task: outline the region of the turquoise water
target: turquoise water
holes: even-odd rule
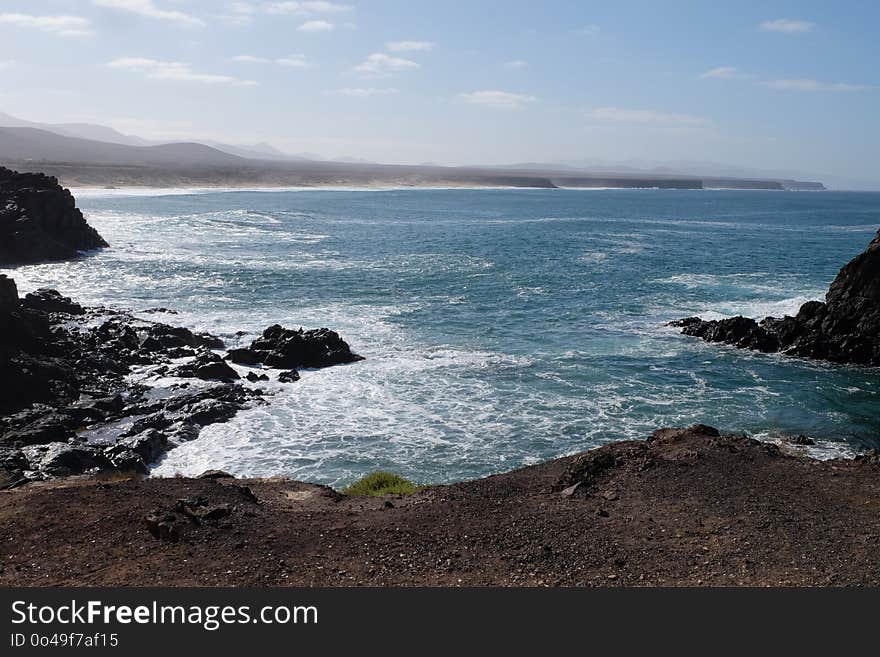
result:
[[[306,374],[295,386],[270,385],[272,403],[205,430],[199,439],[170,452],[157,474],[196,473],[211,467],[246,475],[283,475],[338,485],[376,468],[392,469],[423,482],[448,481],[494,473],[623,438],[641,438],[657,427],[702,422],[772,440],[786,433],[808,434],[819,442],[813,454],[832,457],[879,444],[880,373],[739,351],[680,336],[664,323],[690,314],[711,317],[794,313],[803,301],[821,297],[841,266],[864,248],[880,225],[880,194],[614,190],[411,190],[369,191],[220,192],[148,196],[79,195],[79,206],[114,248],[78,262],[21,268],[13,273],[23,291],[47,284],[83,301],[143,309],[161,305],[181,312],[170,320],[220,334],[232,345],[254,338],[234,336],[239,329],[255,333],[272,323],[337,329],[368,361]]]

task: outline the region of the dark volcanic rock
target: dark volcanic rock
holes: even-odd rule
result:
[[[295,370],[291,370],[280,373],[278,377],[278,381],[282,383],[292,383],[300,380],[300,374]]]
[[[681,328],[684,334],[699,337],[710,342],[718,342],[765,352],[780,352],[790,355],[859,365],[880,366],[880,231],[865,251],[843,267],[829,289],[825,302],[811,301],[803,304],[795,317],[774,318],[768,317],[759,322],[749,318],[739,317],[722,320],[705,321],[695,317],[679,320],[670,324]]]
[[[250,365],[263,364],[277,369],[319,368],[359,361],[364,358],[353,353],[347,343],[335,332],[325,328],[310,330],[290,330],[276,324],[266,329],[260,338],[252,342],[249,348],[230,350],[226,357],[234,363]]]
[[[27,294],[21,302],[21,306],[28,309],[51,313],[59,312],[74,315],[81,315],[85,314],[84,308],[70,299],[70,298],[62,296],[58,291],[46,288],[41,288],[31,293]]]
[[[11,312],[19,307],[20,302],[18,296],[17,287],[13,279],[9,278],[4,274],[0,274],[0,313],[5,312]]]
[[[31,480],[107,471],[143,473],[168,450],[197,437],[204,426],[227,421],[249,405],[265,403],[262,390],[235,383],[240,376],[223,358],[210,350],[223,347],[222,340],[209,334],[140,319],[124,312],[101,308],[84,308],[53,290],[37,290],[20,301],[14,281],[0,274],[0,490]],[[263,338],[272,348],[253,353],[307,362],[314,367],[359,360],[333,331],[289,331],[279,328]],[[195,381],[182,382],[153,391],[147,383],[153,375],[170,375],[219,382],[208,386]],[[142,365],[143,383],[133,383],[126,377]],[[265,373],[249,372],[249,381],[268,381]],[[281,378],[291,381],[299,379],[296,371],[282,373]],[[192,357],[192,361],[175,366],[170,359]]]
[[[226,363],[221,357],[214,353],[209,351],[200,351],[192,362],[178,367],[174,374],[183,377],[194,377],[205,380],[213,380],[232,381],[240,378],[237,372]]]
[[[0,166],[0,266],[69,259],[76,257],[80,251],[90,250],[109,246],[104,240],[85,220],[81,212],[76,208],[74,199],[70,192],[59,185],[56,178],[37,173],[19,173]]]

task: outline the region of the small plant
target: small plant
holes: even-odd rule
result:
[[[394,473],[379,471],[366,475],[343,490],[343,494],[350,496],[373,496],[377,497],[394,494],[401,495],[408,495],[416,492],[421,488],[410,481]]]

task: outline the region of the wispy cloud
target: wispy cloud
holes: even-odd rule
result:
[[[307,68],[308,64],[305,55],[301,54],[294,54],[279,58],[275,60],[275,63],[284,66],[292,68]]]
[[[512,60],[505,63],[505,66],[509,68],[518,69],[526,68],[528,65],[528,61],[520,59],[515,59],[517,60]]]
[[[163,9],[156,5],[153,0],[92,0],[93,4],[100,7],[127,12],[151,19],[164,20],[190,26],[203,26],[205,22],[194,16],[178,10]]]
[[[394,52],[425,52],[433,50],[435,43],[428,41],[420,41],[410,40],[408,41],[403,41],[387,42],[386,45],[387,50]]]
[[[607,123],[645,124],[674,126],[702,126],[707,125],[711,122],[704,118],[685,114],[668,113],[639,109],[629,109],[613,107],[598,107],[587,112],[587,116],[590,120]]]
[[[246,80],[227,75],[202,73],[193,70],[190,64],[184,62],[166,61],[136,57],[122,57],[107,63],[110,68],[140,73],[151,79],[190,82],[215,85],[246,86],[256,86],[256,81]]]
[[[499,109],[513,110],[520,109],[527,104],[537,101],[534,96],[515,93],[497,90],[484,90],[465,93],[463,93],[458,96],[468,103]]]
[[[232,57],[232,61],[251,64],[275,64],[292,68],[308,68],[307,60],[305,54],[295,54],[273,59],[267,57],[245,54]]]
[[[398,57],[391,56],[386,53],[373,53],[368,56],[366,60],[354,68],[355,71],[367,77],[388,77],[394,73],[418,68],[421,66],[416,62]]]
[[[93,36],[93,32],[89,20],[83,17],[67,15],[33,15],[17,13],[0,13],[0,24],[11,25],[22,28],[36,29],[54,35],[66,37],[78,37]]]
[[[727,80],[748,77],[737,68],[732,66],[721,66],[709,70],[700,75],[701,78],[706,79],[720,79]]]
[[[359,97],[361,98],[375,96],[389,95],[398,93],[397,88],[374,88],[343,88],[338,91],[340,94],[352,97]]]
[[[762,82],[762,84],[773,89],[789,91],[814,92],[830,91],[833,92],[849,92],[864,91],[872,88],[871,85],[844,83],[827,83],[811,79],[779,79]]]
[[[759,30],[791,34],[794,33],[804,33],[813,31],[815,24],[811,22],[802,20],[781,19],[762,22],[759,26]]]
[[[328,21],[320,20],[311,20],[300,25],[297,29],[298,31],[307,32],[326,32],[334,30],[334,25]]]
[[[253,21],[254,16],[257,12],[257,8],[254,4],[247,2],[230,2],[227,6],[226,11],[218,17],[220,21],[232,25],[244,25],[249,24]]]
[[[271,14],[290,14],[299,15],[340,13],[349,11],[353,8],[351,5],[315,0],[316,1],[288,2],[272,2],[264,3],[263,7],[265,11]]]
[[[598,35],[601,31],[600,26],[594,24],[590,24],[582,27],[576,30],[577,33],[584,36],[594,36]]]
[[[258,56],[250,55],[240,55],[232,57],[233,61],[245,63],[266,64],[271,62],[271,60],[267,58]]]

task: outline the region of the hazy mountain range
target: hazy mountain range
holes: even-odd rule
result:
[[[85,123],[46,124],[28,121],[0,112],[0,163],[11,167],[42,169],[70,185],[214,185],[233,186],[264,185],[495,185],[533,187],[724,187],[770,189],[823,189],[818,182],[799,182],[781,172],[761,171],[706,162],[679,162],[665,163],[645,161],[611,163],[594,160],[554,163],[489,164],[476,167],[451,167],[435,165],[383,165],[350,156],[327,160],[313,153],[288,154],[268,143],[237,145],[213,141],[163,142],[126,134],[107,126]]]

